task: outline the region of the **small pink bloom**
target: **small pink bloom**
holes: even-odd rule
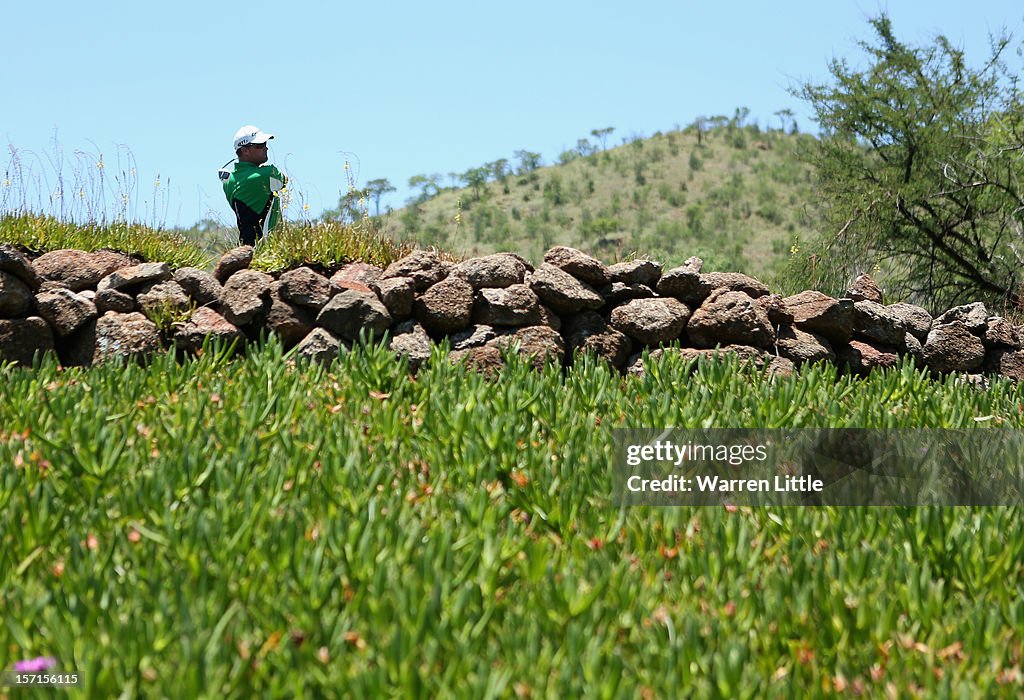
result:
[[[14,668],[15,671],[28,673],[44,671],[53,667],[56,665],[56,660],[51,657],[37,657],[37,658],[19,661],[15,663]]]

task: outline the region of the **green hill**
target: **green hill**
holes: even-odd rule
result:
[[[502,159],[456,176],[466,187],[441,187],[440,176],[412,178],[422,186],[421,197],[383,219],[385,233],[470,256],[512,250],[536,261],[552,245],[571,245],[607,261],[621,260],[633,253],[673,264],[695,254],[705,259],[706,269],[730,269],[771,278],[790,255],[793,245],[817,235],[820,215],[815,204],[812,170],[797,158],[798,150],[814,140],[811,136],[792,134],[719,118],[699,133],[696,126],[629,140],[605,151],[582,138],[578,148],[560,155],[559,164],[538,168],[539,154],[517,151],[518,164]]]

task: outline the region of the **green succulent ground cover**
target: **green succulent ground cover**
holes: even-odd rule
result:
[[[0,241],[39,253],[62,249],[90,250],[111,249],[140,256],[149,261],[167,262],[172,268],[191,266],[203,268],[209,264],[209,259],[196,242],[175,233],[127,222],[81,224],[32,213],[20,212],[0,216]]]
[[[346,355],[328,369],[289,363],[274,343],[232,362],[214,351],[181,364],[168,357],[143,367],[0,369],[0,661],[50,655],[85,677],[72,696],[229,697],[802,697],[860,690],[871,697],[1018,697],[1024,616],[1024,525],[1019,508],[739,508],[616,509],[610,505],[612,426],[1021,427],[1024,390],[1002,381],[985,392],[929,379],[908,366],[859,381],[822,367],[770,381],[731,364],[701,366],[694,376],[677,358],[663,357],[644,378],[626,378],[585,361],[564,376],[556,368],[538,374],[514,362],[497,383],[438,360],[413,380],[380,348]]]

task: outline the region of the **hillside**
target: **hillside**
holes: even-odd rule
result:
[[[819,218],[812,187],[812,172],[797,157],[798,148],[814,137],[760,129],[755,125],[737,126],[734,119],[698,133],[695,127],[629,140],[604,150],[581,139],[579,148],[561,154],[558,165],[533,168],[526,152],[516,152],[520,162],[496,161],[458,176],[466,188],[442,188],[439,177],[425,179],[421,197],[383,219],[383,229],[393,236],[470,255],[511,250],[537,261],[550,245],[572,245],[611,263],[636,252],[671,264],[699,254],[710,269],[740,270],[767,278],[775,274],[795,243],[816,236]]]

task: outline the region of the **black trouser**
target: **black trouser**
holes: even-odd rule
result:
[[[256,212],[244,203],[236,199],[232,201],[232,207],[235,211],[240,240],[241,244],[255,246],[257,242],[262,236],[264,223],[272,208],[274,199],[271,195],[261,213]]]

